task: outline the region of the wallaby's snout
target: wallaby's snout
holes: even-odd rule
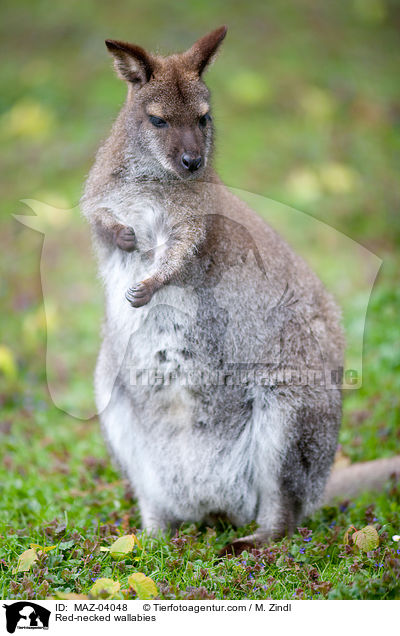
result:
[[[152,172],[156,175],[160,169],[179,178],[198,177],[207,165],[213,144],[213,129],[209,101],[209,92],[202,80],[202,74],[214,57],[226,33],[226,27],[220,27],[199,40],[188,50],[183,53],[164,57],[152,55],[140,47],[129,43],[111,40],[106,40],[106,45],[113,56],[117,74],[129,84],[128,98],[126,106],[129,111],[129,135],[132,139],[132,144],[141,148],[146,158],[146,167],[150,169],[150,157],[154,164]]]
[[[184,168],[190,171],[190,172],[194,172],[198,170],[201,166],[202,162],[202,158],[201,156],[195,157],[192,155],[188,153],[184,153],[181,158],[181,162]]]
[[[206,162],[208,157],[207,140],[212,138],[212,130],[210,126],[208,130],[201,131],[197,131],[199,117],[195,117],[194,125],[186,130],[178,129],[176,132],[178,152],[177,156],[175,160],[180,165],[177,169],[183,168],[183,176],[187,173],[194,173],[200,169]]]

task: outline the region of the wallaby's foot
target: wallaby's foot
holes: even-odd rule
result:
[[[134,251],[137,247],[136,235],[132,227],[120,225],[114,232],[114,239],[117,246],[121,249],[128,252]]]
[[[151,299],[155,291],[155,283],[150,279],[141,282],[128,289],[125,295],[126,299],[130,302],[131,306],[137,308],[141,307],[147,304]]]
[[[258,549],[264,547],[270,541],[275,538],[266,532],[255,532],[257,533],[236,539],[227,545],[220,551],[219,556],[238,556],[244,551],[249,551],[253,549]]]

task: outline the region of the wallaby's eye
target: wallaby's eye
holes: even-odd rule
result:
[[[168,123],[160,117],[149,115],[149,119],[152,124],[156,127],[160,128],[164,128],[168,126]]]
[[[199,126],[204,129],[209,121],[211,121],[211,117],[209,113],[206,113],[206,114],[199,118]]]

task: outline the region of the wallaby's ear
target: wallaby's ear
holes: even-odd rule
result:
[[[201,75],[209,64],[215,59],[218,49],[226,34],[227,30],[227,26],[222,26],[196,41],[192,47],[187,51],[184,54],[188,64],[201,76]]]
[[[114,56],[114,65],[118,76],[122,79],[137,85],[139,87],[149,81],[153,73],[154,67],[154,61],[151,56],[142,48],[136,45],[120,41],[110,40],[105,41],[108,50]]]

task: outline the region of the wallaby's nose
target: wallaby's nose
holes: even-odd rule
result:
[[[195,157],[187,153],[183,153],[181,158],[181,162],[183,166],[183,167],[192,172],[193,172],[199,169],[201,165],[202,161],[202,160],[201,156]]]

